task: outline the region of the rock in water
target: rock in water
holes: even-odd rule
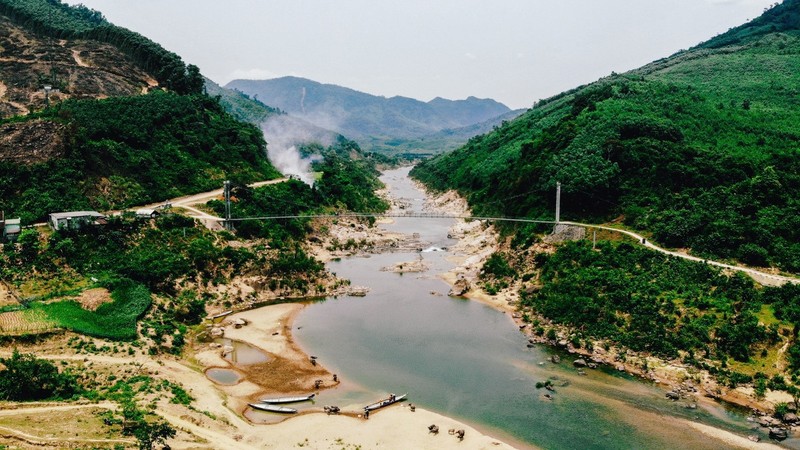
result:
[[[454,284],[448,295],[451,296],[462,296],[466,294],[471,288],[470,282],[464,278],[459,278]]]
[[[769,437],[776,440],[780,441],[784,440],[788,438],[789,434],[788,429],[774,427],[769,429]]]
[[[580,358],[573,361],[573,365],[576,367],[578,367],[582,368],[587,366],[587,364],[585,360],[581,358]]]

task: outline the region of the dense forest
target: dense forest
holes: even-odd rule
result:
[[[247,182],[279,177],[278,173],[266,159],[266,145],[260,130],[252,125],[238,121],[225,112],[215,100],[203,95],[183,95],[158,91],[147,95],[96,100],[68,100],[39,114],[10,120],[46,120],[66,124],[65,153],[60,157],[25,165],[0,161],[0,196],[3,210],[21,216],[26,223],[40,220],[51,212],[82,209],[106,210],[159,201],[185,194],[217,189],[228,176]]]
[[[411,174],[435,189],[457,189],[469,199],[475,213],[534,218],[553,218],[556,181],[562,184],[562,218],[600,222],[622,216],[629,227],[652,232],[652,238],[665,246],[689,248],[696,254],[741,261],[758,266],[773,265],[790,272],[800,272],[800,90],[800,32],[797,19],[800,1],[786,0],[755,21],[694,48],[625,74],[614,74],[599,81],[540,102],[521,117],[471,140],[463,148],[421,164]]]
[[[787,345],[786,359],[794,382],[800,374],[800,343],[796,341],[800,312],[796,299],[800,294],[800,286],[787,284],[782,287],[757,288],[752,279],[740,274],[731,276],[714,267],[665,255],[626,243],[598,242],[595,247],[588,241],[566,243],[553,255],[539,254],[536,258],[540,273],[541,289],[522,291],[521,309],[532,314],[525,317],[546,317],[555,323],[569,326],[573,331],[570,340],[577,347],[593,345],[597,340],[621,344],[626,348],[671,359],[681,358],[684,362],[710,370],[726,383],[751,382],[754,376],[775,370],[774,362],[782,357],[782,346]],[[517,276],[513,269],[509,271],[503,257],[497,254],[494,263],[483,268],[497,278]],[[534,332],[540,335],[556,334],[539,320],[534,318]]]

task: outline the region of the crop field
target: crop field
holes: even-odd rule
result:
[[[54,321],[49,319],[42,311],[29,310],[23,311],[15,311],[0,313],[0,335],[18,335],[42,333],[52,331],[58,329],[58,324]]]
[[[143,285],[132,283],[116,288],[111,295],[112,301],[100,304],[94,311],[85,309],[76,300],[68,300],[49,303],[33,302],[30,312],[37,312],[40,317],[47,318],[58,326],[75,332],[92,336],[117,340],[128,340],[136,338],[137,321],[149,307],[151,303],[150,291]]]

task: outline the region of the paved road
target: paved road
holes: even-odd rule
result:
[[[209,228],[221,228],[222,217],[218,217],[207,213],[192,206],[207,202],[216,198],[222,197],[223,193],[223,189],[216,189],[212,191],[175,198],[164,202],[153,203],[142,208],[149,208],[156,209],[168,204],[175,208],[179,208],[187,210],[190,216],[201,221]],[[253,188],[264,186],[271,184],[282,183],[289,178],[277,178],[277,179],[265,181],[260,181],[247,185]],[[140,208],[130,208],[135,211]]]

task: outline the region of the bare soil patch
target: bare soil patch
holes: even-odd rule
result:
[[[105,409],[94,407],[64,410],[52,409],[43,414],[41,411],[33,412],[26,411],[27,408],[21,408],[14,414],[0,416],[0,443],[7,444],[12,448],[78,448],[113,447],[116,443],[128,446],[135,444],[133,440],[122,435],[119,429],[111,428],[105,425],[99,415]]]
[[[87,310],[94,311],[102,304],[111,302],[112,300],[110,292],[104,288],[94,288],[82,292],[76,300],[81,304],[82,308]]]

